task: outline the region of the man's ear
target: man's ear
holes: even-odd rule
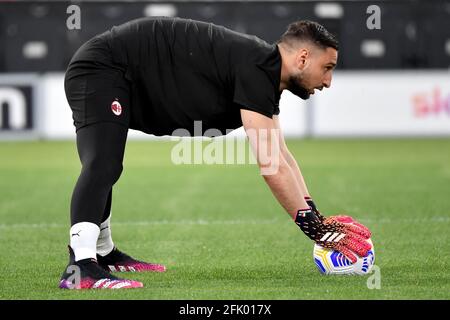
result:
[[[298,50],[295,61],[297,69],[303,70],[306,64],[306,61],[310,54],[309,50],[305,48],[303,48]]]

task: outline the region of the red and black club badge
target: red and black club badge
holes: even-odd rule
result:
[[[118,100],[118,98],[117,98],[112,102],[111,107],[111,109],[113,113],[117,116],[121,115],[122,111],[122,107]]]

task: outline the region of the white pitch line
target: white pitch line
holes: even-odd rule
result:
[[[277,223],[281,221],[275,219],[267,220],[212,220],[214,221],[198,219],[200,220],[165,220],[143,221],[134,221],[116,222],[112,222],[112,227],[121,226],[140,226],[163,225],[244,225],[248,224],[252,225],[269,224]],[[49,223],[42,223],[38,224],[0,224],[0,229],[14,229],[29,228],[33,229],[46,228],[59,228],[66,227],[70,226],[65,224]]]
[[[450,215],[446,216],[434,216],[427,218],[418,218],[396,219],[387,218],[373,219],[355,219],[362,223],[368,223],[377,224],[382,223],[380,224],[387,223],[421,223],[434,222],[432,223],[439,222],[450,222]]]
[[[141,226],[164,225],[260,225],[281,223],[285,223],[289,220],[279,219],[247,220],[207,220],[199,219],[197,220],[159,220],[137,221],[112,222],[112,227],[131,226]],[[373,225],[391,223],[431,223],[446,223],[450,222],[450,216],[435,216],[428,218],[395,219],[384,218],[378,219],[360,219],[359,222]],[[69,224],[48,223],[39,223],[37,224],[0,224],[0,229],[33,229],[56,228],[65,228],[69,226]]]

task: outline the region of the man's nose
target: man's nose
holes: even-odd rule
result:
[[[327,88],[329,88],[331,85],[331,76],[330,76],[326,78],[325,78],[323,82],[323,86]]]

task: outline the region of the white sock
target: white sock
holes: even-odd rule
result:
[[[101,222],[100,230],[100,234],[97,241],[96,251],[99,255],[104,256],[105,256],[111,252],[114,248],[114,244],[112,240],[111,233],[110,221],[111,219],[111,213],[108,218],[102,223]]]
[[[74,252],[75,256],[75,261],[91,258],[96,259],[96,245],[98,237],[100,232],[100,228],[96,224],[88,222],[80,222],[72,226],[70,230],[70,245]]]

